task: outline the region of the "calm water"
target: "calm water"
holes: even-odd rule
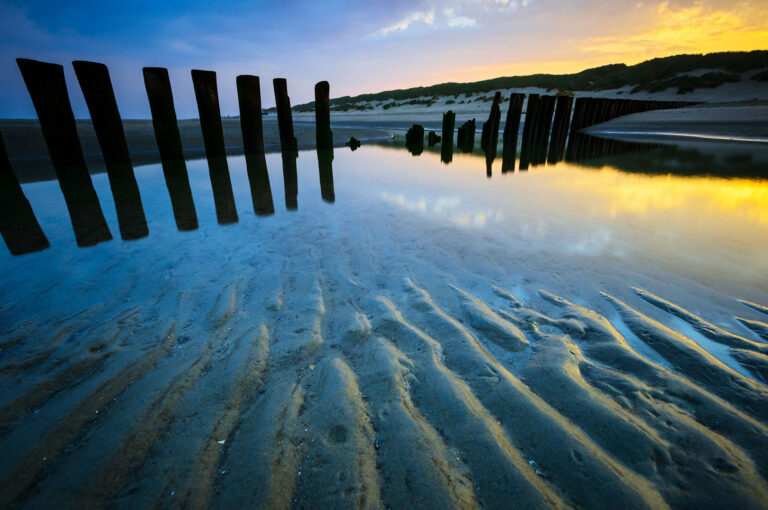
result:
[[[160,164],[135,168],[149,235],[122,241],[107,174],[91,176],[113,240],[79,248],[61,191],[56,181],[24,184],[23,191],[51,247],[16,257],[4,248],[0,254],[0,387],[3,502],[34,508],[61,501],[123,506],[176,505],[234,507],[257,500],[257,506],[294,505],[350,494],[385,504],[432,494],[436,505],[497,501],[483,480],[505,463],[534,491],[521,497],[531,504],[559,499],[586,505],[629,496],[653,507],[657,491],[668,503],[696,503],[665,485],[669,475],[648,473],[624,456],[619,443],[535,382],[556,356],[542,347],[553,339],[561,304],[544,290],[580,306],[564,317],[589,323],[583,309],[604,317],[637,353],[659,370],[677,374],[715,394],[713,408],[745,397],[748,419],[764,423],[761,359],[745,362],[731,347],[762,352],[760,331],[734,318],[765,323],[765,314],[736,300],[768,305],[768,180],[760,176],[766,150],[753,145],[647,149],[502,173],[497,159],[489,177],[484,157],[456,153],[448,166],[429,150],[417,157],[393,144],[336,150],[331,172],[321,180],[315,151],[299,152],[296,181],[284,178],[280,154],[266,155],[273,214],[263,180],[253,196],[244,156],[227,158],[235,207],[217,184],[218,214],[206,160],[187,161],[196,224],[180,231]],[[494,368],[526,382],[521,394],[549,419],[559,413],[590,437],[564,426],[563,440],[584,445],[595,487],[572,480],[558,455],[513,431],[513,417],[503,418],[471,375],[479,370],[449,360],[464,347],[451,343],[440,319],[463,332],[472,331]],[[739,500],[747,507],[763,501],[765,458],[754,456],[756,467],[739,456],[752,439],[737,435],[726,449],[739,475],[716,483],[693,461],[686,483]],[[691,368],[642,335],[654,325],[667,326],[700,361],[747,381],[748,396],[699,381]],[[522,452],[522,461],[498,460],[482,442],[466,443],[473,427],[450,432],[457,420],[425,401],[455,398],[484,426]],[[391,356],[403,356],[387,373],[413,370],[412,386],[398,386],[422,415],[411,437],[407,423],[388,421],[385,376],[372,376]],[[403,339],[418,326],[428,344],[469,389],[438,383],[444,372]],[[445,462],[453,482],[431,481],[419,454],[401,450],[414,439]],[[586,405],[606,406],[616,423],[631,424],[622,399],[588,377],[591,390],[608,394]],[[698,431],[657,439],[671,448],[705,433]],[[398,458],[425,477],[416,485],[398,470]],[[459,466],[445,453],[453,447],[468,457]],[[528,338],[514,349],[509,343],[519,327]],[[638,481],[612,466],[613,459],[638,475]],[[579,367],[597,361],[585,346]],[[679,404],[673,422],[694,411]],[[708,334],[701,321],[709,322],[723,334]],[[578,346],[585,339],[564,328]],[[383,347],[388,338],[400,354]],[[466,478],[470,488],[451,485]],[[347,478],[358,480],[347,492]]]

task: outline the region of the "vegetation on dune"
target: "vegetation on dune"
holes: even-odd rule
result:
[[[477,93],[481,94],[502,89],[533,87],[565,91],[597,91],[614,89],[626,86],[633,87],[632,92],[647,91],[655,92],[677,87],[679,93],[685,93],[698,88],[716,87],[724,83],[738,81],[738,73],[768,67],[768,50],[757,50],[748,52],[726,52],[706,54],[687,54],[653,59],[634,65],[614,64],[588,69],[578,73],[557,75],[553,74],[539,74],[524,76],[503,77],[468,83],[452,82],[413,88],[392,90],[354,96],[344,96],[330,100],[334,111],[355,109],[353,104],[363,102],[385,102],[384,108],[409,104],[432,104],[438,97],[463,95],[466,99]],[[294,107],[295,112],[314,111],[314,101]],[[700,69],[718,70],[699,76],[680,76],[680,74],[693,72]],[[768,71],[764,71],[751,78],[762,81],[768,80]]]

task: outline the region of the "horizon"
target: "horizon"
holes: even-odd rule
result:
[[[91,60],[108,65],[123,118],[150,118],[141,71],[144,66],[161,66],[169,69],[178,118],[198,117],[190,75],[192,68],[216,71],[223,117],[238,115],[235,76],[250,73],[261,78],[263,108],[275,106],[271,82],[274,77],[286,77],[292,105],[313,101],[313,84],[328,79],[332,98],[451,82],[465,83],[500,77],[539,74],[566,74],[617,63],[631,65],[650,59],[686,53],[697,54],[725,51],[748,51],[768,48],[768,7],[749,0],[731,5],[722,1],[615,2],[607,6],[591,0],[561,4],[548,0],[502,0],[454,1],[436,5],[432,2],[332,2],[319,4],[302,0],[288,6],[244,1],[221,7],[199,1],[183,4],[142,2],[104,7],[89,0],[62,5],[36,0],[24,2],[0,2],[0,82],[3,92],[0,102],[0,118],[36,118],[35,112],[15,62],[18,57],[63,64],[75,117],[89,117],[71,65],[72,60]]]

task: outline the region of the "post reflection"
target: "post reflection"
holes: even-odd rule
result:
[[[10,163],[2,136],[0,136],[0,232],[11,254],[18,255],[39,251],[49,247],[49,242],[39,225],[34,213],[11,167]]]
[[[322,200],[331,203],[335,202],[335,197],[332,162],[333,160],[333,149],[324,149],[318,148],[317,152],[319,171],[319,176]]]

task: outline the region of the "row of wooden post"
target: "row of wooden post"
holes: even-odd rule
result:
[[[594,145],[590,138],[580,133],[581,129],[625,115],[651,110],[677,108],[691,105],[696,103],[677,101],[652,101],[598,98],[578,98],[562,95],[558,96],[529,94],[520,144],[520,169],[525,170],[531,165],[582,157],[586,154],[593,154],[590,143]],[[502,140],[502,172],[513,171],[517,152],[521,118],[525,94],[511,93]],[[488,120],[482,126],[481,146],[486,156],[488,175],[496,153],[500,116],[500,92],[495,93]],[[443,145],[441,159],[448,164],[452,158],[453,128],[455,120],[455,113],[450,111],[444,114],[442,135]],[[463,152],[471,152],[474,145],[475,123],[473,119],[464,123],[458,130],[457,145]],[[446,150],[446,144],[450,144],[450,150]]]
[[[64,196],[78,245],[90,246],[112,238],[85,163],[61,65],[17,58],[22,76],[32,99],[58,180]],[[101,63],[74,61],[73,66],[87,105],[104,159],[115,204],[122,239],[136,239],[148,235],[148,228],[113,88],[107,67]],[[147,67],[142,70],[157,144],[178,230],[194,230],[198,225],[167,68]],[[238,222],[227,160],[215,72],[194,70],[191,74],[198,109],[218,221],[222,224]],[[258,215],[273,214],[274,208],[265,159],[259,77],[243,75],[236,78],[244,151],[254,210]],[[17,254],[44,249],[49,244],[38,224],[13,171],[4,145],[0,136],[0,181],[3,201],[0,207],[0,230],[11,252]],[[273,81],[277,107],[286,194],[287,209],[297,208],[296,146],[286,79],[278,78]],[[332,164],[333,136],[330,127],[328,82],[320,82],[315,86],[318,159],[322,199],[334,202]]]

